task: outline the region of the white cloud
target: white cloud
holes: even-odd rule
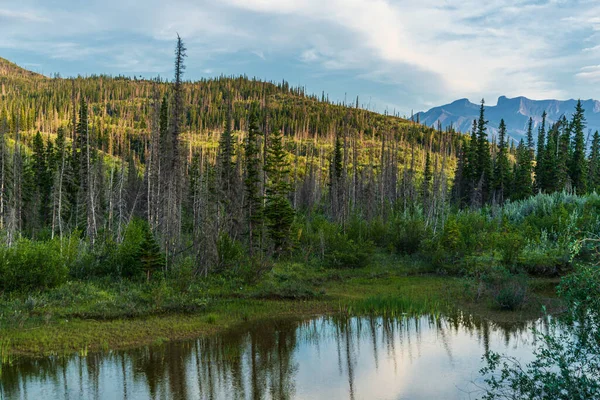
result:
[[[592,83],[600,83],[600,65],[595,65],[591,66],[588,66],[581,68],[580,72],[576,74],[576,77],[587,82]]]
[[[42,16],[38,15],[34,12],[28,11],[16,11],[5,9],[0,9],[0,20],[18,20],[32,22],[49,22],[49,19]]]
[[[477,100],[485,96],[491,104],[496,96],[503,94],[509,96],[525,95],[531,98],[593,97],[600,89],[595,71],[584,68],[597,62],[600,25],[600,5],[597,0],[551,0],[543,2],[535,0],[342,0],[174,0],[167,5],[159,0],[147,0],[142,7],[135,0],[107,0],[102,3],[47,8],[42,0],[22,0],[20,5],[0,11],[0,21],[9,20],[0,29],[0,48],[19,48],[65,60],[91,59],[100,55],[126,71],[167,69],[172,51],[170,44],[178,31],[188,46],[189,60],[205,71],[207,61],[216,72],[224,57],[258,57],[260,62],[275,64],[286,57],[328,74],[351,72],[358,80],[394,86],[400,99],[387,99],[388,104],[420,107],[466,97]]]

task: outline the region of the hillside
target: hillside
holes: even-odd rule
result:
[[[490,135],[496,134],[500,120],[504,119],[507,126],[507,131],[512,138],[519,140],[525,136],[529,117],[533,119],[535,129],[541,122],[543,112],[547,112],[547,123],[552,124],[564,115],[569,119],[573,114],[577,101],[572,99],[564,101],[556,100],[532,100],[524,97],[508,98],[502,95],[495,106],[485,106],[486,118],[489,122],[489,131]],[[431,126],[436,126],[439,121],[444,128],[452,126],[459,131],[466,132],[470,130],[473,120],[479,117],[479,105],[472,103],[467,99],[460,99],[449,104],[433,108],[426,112],[421,112],[417,114],[421,123]],[[590,99],[582,102],[587,122],[587,128],[593,132],[600,129],[600,101]]]
[[[290,87],[287,82],[274,83],[260,81],[246,77],[221,77],[184,83],[185,120],[183,140],[189,142],[189,152],[196,146],[214,150],[227,119],[229,98],[232,104],[231,116],[234,131],[239,131],[237,138],[240,144],[247,129],[248,111],[252,102],[259,105],[263,130],[281,130],[286,138],[290,138],[289,151],[298,154],[290,143],[307,141],[316,148],[324,148],[321,157],[327,156],[336,134],[360,138],[361,162],[371,163],[380,158],[381,137],[395,138],[399,142],[398,151],[411,149],[416,156],[415,169],[420,171],[425,162],[424,149],[428,148],[435,153],[440,153],[442,135],[429,128],[417,125],[406,120],[329,102],[324,98],[306,94],[302,88]],[[108,76],[79,77],[74,79],[48,78],[21,68],[5,60],[0,61],[0,85],[8,101],[3,102],[0,111],[6,113],[12,131],[19,113],[19,127],[27,145],[36,131],[54,136],[61,125],[72,132],[73,104],[77,105],[82,95],[89,105],[91,118],[99,148],[107,154],[123,158],[130,149],[143,164],[156,111],[155,107],[169,91],[170,83]],[[448,137],[451,142],[447,171],[451,174],[455,165],[453,150],[456,146],[459,135],[451,132]],[[405,165],[405,155],[400,157],[401,165]]]

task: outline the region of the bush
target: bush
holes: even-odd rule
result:
[[[323,260],[324,266],[330,268],[361,268],[366,266],[373,251],[373,243],[369,241],[365,241],[360,244],[355,243],[352,239],[349,239],[346,234],[338,233],[334,237],[330,237],[326,245],[325,254]]]
[[[395,221],[393,235],[394,241],[394,245],[398,253],[403,254],[412,254],[417,253],[421,248],[422,241],[428,236],[428,231],[425,225],[425,221],[421,215],[417,215],[406,218],[401,218]]]
[[[262,282],[258,285],[255,294],[254,292],[254,297],[266,299],[291,299],[295,300],[306,299],[310,299],[316,297],[317,295],[313,289],[309,285],[302,281],[288,280],[279,281],[270,279]]]
[[[217,272],[223,272],[227,271],[236,272],[243,266],[248,264],[249,262],[245,249],[241,242],[234,240],[228,234],[224,233],[219,236],[217,243],[218,263]]]
[[[481,278],[484,283],[494,302],[497,307],[502,310],[515,310],[521,308],[526,302],[529,291],[528,278],[524,275],[514,275],[504,268],[493,268],[486,273],[482,274]]]
[[[10,248],[4,247],[0,248],[0,289],[4,291],[26,290],[42,290],[58,286],[67,280],[69,268],[66,264],[65,259],[61,254],[60,242],[58,239],[49,241],[31,241],[23,239]]]
[[[506,231],[498,234],[496,243],[501,256],[502,263],[509,268],[517,266],[518,261],[525,244],[525,240],[518,232]]]

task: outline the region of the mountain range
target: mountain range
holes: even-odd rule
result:
[[[529,117],[533,119],[535,129],[541,124],[542,114],[545,110],[547,114],[547,123],[551,124],[559,119],[564,115],[569,119],[575,109],[577,100],[534,100],[523,97],[508,98],[502,95],[495,106],[485,106],[485,118],[489,121],[488,130],[490,138],[495,135],[501,119],[505,121],[508,133],[511,138],[518,140],[525,137]],[[439,121],[444,129],[451,125],[456,129],[462,132],[467,132],[471,130],[473,120],[478,118],[480,105],[472,103],[468,99],[463,98],[446,105],[435,107],[425,112],[420,112],[416,114],[421,123],[431,126],[436,126]],[[590,99],[582,102],[585,113],[588,131],[593,132],[600,129],[600,101]],[[535,131],[534,140],[537,136],[537,131]]]

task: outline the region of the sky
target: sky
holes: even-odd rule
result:
[[[0,0],[0,56],[31,70],[48,75],[58,73],[62,76],[101,74],[171,78],[176,34],[180,34],[187,47],[186,78],[191,80],[221,75],[245,75],[273,81],[285,80],[296,86],[305,86],[308,92],[329,94],[330,100],[355,102],[358,95],[361,106],[381,112],[386,111],[407,115],[465,97],[476,103],[483,97],[492,106],[501,94],[509,97],[524,96],[534,99],[600,98],[600,0],[216,0],[114,0],[92,1],[55,0]]]

